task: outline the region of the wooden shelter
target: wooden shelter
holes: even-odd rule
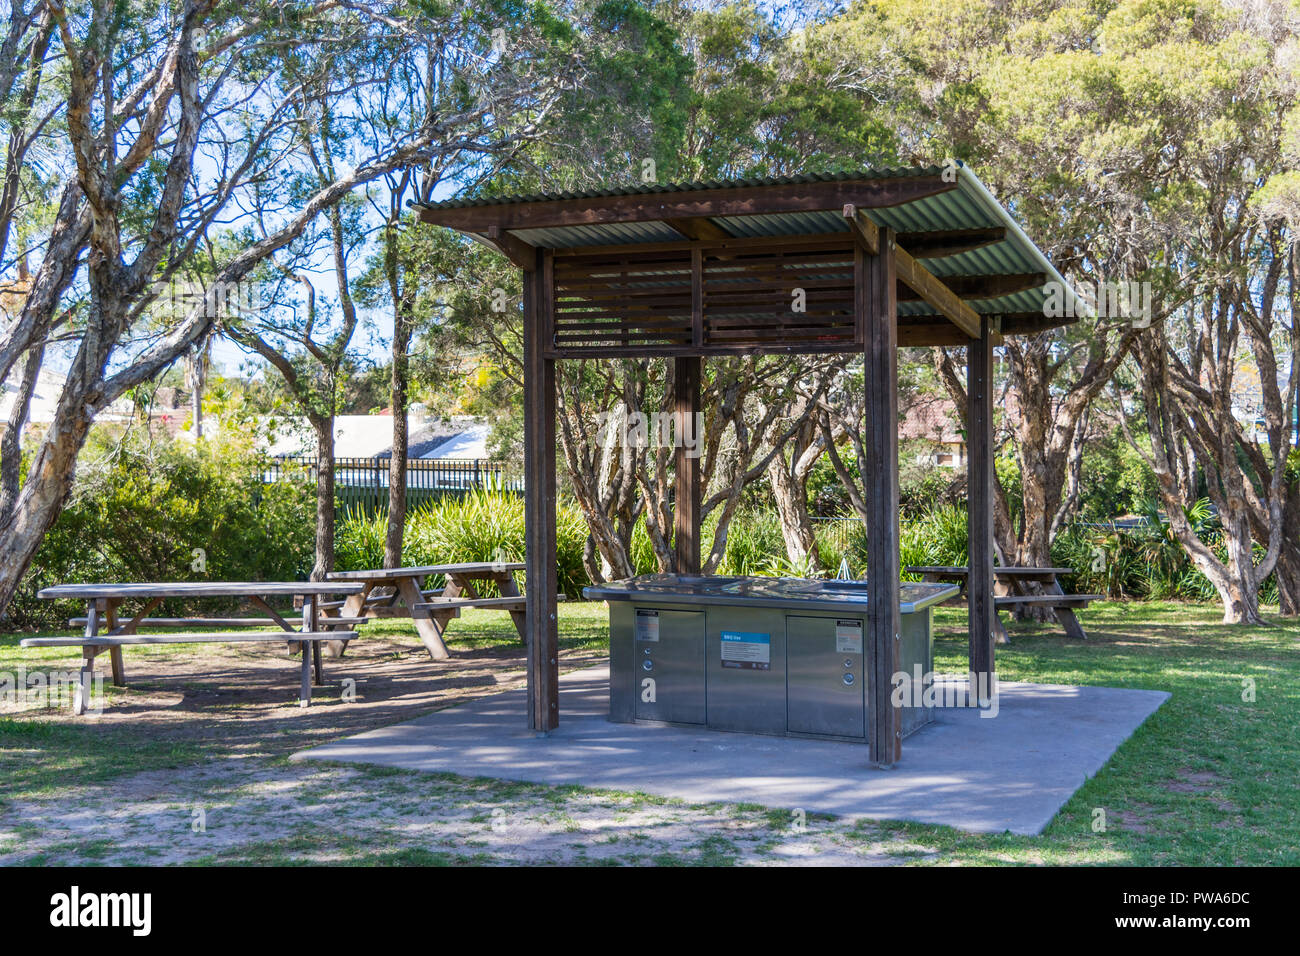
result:
[[[897,347],[903,346],[966,346],[968,367],[970,670],[990,680],[993,673],[992,350],[1002,336],[1037,332],[1072,320],[1045,316],[1044,302],[1073,294],[1059,274],[969,170],[959,166],[865,170],[843,174],[627,188],[607,191],[447,201],[418,207],[421,220],[453,229],[497,250],[523,270],[528,681],[531,728],[545,733],[559,722],[555,486],[555,363],[568,358],[663,358],[675,361],[675,410],[688,416],[699,409],[702,360],[710,356],[838,352],[863,354],[867,395],[865,484],[871,493],[868,544],[868,739],[872,762],[886,767],[900,757],[901,736],[889,693],[899,651]],[[700,464],[679,447],[676,458],[675,550],[678,573],[700,572]]]

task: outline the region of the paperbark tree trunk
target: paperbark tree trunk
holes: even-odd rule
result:
[[[813,468],[825,453],[826,441],[817,419],[823,413],[810,403],[805,407],[797,407],[796,414],[804,419],[804,423],[789,442],[789,458],[784,448],[768,463],[768,473],[780,521],[788,558],[797,567],[807,566],[809,571],[816,574],[824,570],[807,501],[807,484]],[[830,428],[831,440],[841,439],[843,432]]]
[[[37,346],[29,351],[24,365],[21,384],[5,428],[3,439],[0,443],[0,527],[8,522],[19,496],[23,432],[27,422],[31,401],[39,375],[44,353],[44,346]]]
[[[1234,438],[1212,443],[1208,439],[1230,435],[1233,426],[1230,378],[1218,380],[1214,396],[1207,391],[1195,404],[1195,423],[1183,405],[1190,396],[1177,394],[1187,385],[1189,370],[1180,370],[1175,378],[1169,367],[1171,355],[1164,328],[1154,328],[1137,349],[1150,446],[1149,452],[1134,440],[1123,417],[1120,421],[1130,445],[1142,455],[1154,472],[1171,529],[1189,557],[1215,589],[1224,610],[1223,623],[1263,624],[1258,595],[1260,584],[1271,571],[1280,552],[1277,532],[1270,536],[1270,554],[1257,566],[1242,472],[1236,456],[1239,443]],[[1205,471],[1207,488],[1218,510],[1227,559],[1222,561],[1197,534],[1184,513],[1186,501],[1175,463],[1188,445],[1196,449],[1198,462]],[[1219,320],[1214,317],[1215,305],[1207,301],[1201,305],[1204,320],[1215,326]],[[1200,372],[1190,372],[1191,380],[1200,381]],[[1232,361],[1224,351],[1224,362]]]
[[[806,472],[801,480],[782,455],[776,455],[769,464],[768,471],[788,558],[795,567],[807,566],[813,573],[821,572],[822,566],[807,506]]]
[[[995,547],[1002,564],[1041,567],[1052,566],[1052,543],[1064,523],[1062,509],[1074,462],[1083,453],[1079,429],[1086,428],[1088,408],[1099,393],[1104,389],[1137,340],[1138,330],[1131,325],[1121,329],[1112,328],[1089,339],[1078,362],[1060,359],[1049,335],[1009,337],[1001,350],[1007,371],[1004,424],[1013,437],[1021,479],[1021,525],[1014,529],[1005,489],[995,475],[994,500]],[[933,364],[965,427],[966,391],[947,349],[934,351]],[[1049,620],[1054,616],[1050,607],[1017,606],[1014,611],[1016,617]]]
[[[322,581],[329,572],[334,571],[335,543],[335,524],[336,520],[335,495],[333,416],[311,415],[310,419],[316,436],[317,454],[315,547],[315,561],[311,575],[311,581]]]
[[[396,248],[397,235],[390,234],[386,239],[386,257],[391,300],[394,306],[394,333],[391,351],[390,402],[393,419],[392,444],[389,471],[388,523],[386,528],[384,566],[389,568],[400,567],[403,563],[404,528],[407,514],[407,474],[409,443],[408,395],[409,377],[409,350],[413,327],[412,305],[410,291],[413,282],[409,276],[403,289],[401,281]]]

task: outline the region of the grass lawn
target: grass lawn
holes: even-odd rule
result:
[[[1172,603],[1102,603],[1081,614],[1090,641],[1069,643],[1053,625],[1011,623],[1012,645],[998,649],[999,673],[1004,680],[1159,689],[1173,696],[1069,802],[1041,836],[975,835],[929,825],[809,818],[806,827],[793,826],[789,813],[751,805],[690,805],[641,794],[541,786],[367,767],[289,763],[288,755],[307,746],[521,684],[523,657],[508,616],[501,612],[470,610],[448,630],[452,662],[430,663],[406,621],[377,621],[341,662],[327,662],[328,687],[318,688],[311,709],[294,708],[297,667],[272,651],[231,645],[126,648],[128,689],[109,691],[104,717],[73,719],[64,710],[0,703],[0,863],[410,863],[771,864],[798,863],[1300,864],[1300,728],[1300,621],[1252,629],[1222,626],[1216,608]],[[561,604],[562,668],[571,669],[599,662],[606,644],[604,605]],[[18,649],[19,635],[0,636],[0,673],[75,668],[77,649],[29,651]],[[965,611],[937,610],[936,669],[958,673],[965,668]],[[341,701],[339,680],[356,679],[360,702]],[[1106,829],[1093,830],[1101,810]],[[1242,699],[1249,680],[1255,699]]]

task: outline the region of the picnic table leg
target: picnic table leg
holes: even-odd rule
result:
[[[418,615],[413,611],[417,604],[423,603],[424,599],[419,585],[411,577],[400,577],[397,582],[398,594],[410,612],[420,638],[434,661],[448,659],[450,655],[442,636],[445,629],[445,622],[448,618],[446,614],[430,613],[427,617]],[[449,597],[458,595],[459,591],[449,578],[444,594]],[[454,593],[447,594],[448,590]]]
[[[83,715],[88,707],[90,690],[93,686],[94,661],[99,649],[93,645],[87,644],[82,646],[83,660],[79,670],[72,703],[72,711],[75,716]],[[100,602],[95,599],[88,600],[87,617],[84,634],[86,638],[94,638],[98,633]]]
[[[300,685],[300,697],[299,706],[304,708],[309,706],[311,699],[311,658],[307,646],[309,642],[303,641],[299,643],[302,649]]]
[[[121,646],[111,646],[109,650],[113,684],[120,687],[126,685],[122,650]],[[117,610],[120,603],[119,599],[108,599],[105,606],[107,627],[110,634],[118,630],[118,621]]]
[[[1087,640],[1087,636],[1078,620],[1074,610],[1068,607],[1053,607],[1055,617],[1069,638],[1081,640]],[[1065,595],[1057,576],[1052,575],[1050,581],[1044,583],[1044,589],[1047,593]]]
[[[362,591],[356,594],[348,595],[340,611],[340,616],[347,617],[360,617],[364,615],[365,602],[374,588],[374,582],[364,582]],[[344,654],[349,643],[347,640],[328,641],[325,646],[325,655],[334,658],[341,658]]]
[[[993,615],[993,629],[994,643],[998,645],[1010,645],[1009,635],[1000,617],[1000,612],[995,609]]]
[[[521,595],[513,573],[509,571],[505,571],[493,576],[503,597],[517,597]],[[523,644],[527,645],[526,611],[512,610],[509,612]]]
[[[98,652],[98,648],[91,646],[83,646],[83,662],[78,674],[72,706],[73,715],[79,716],[84,714],[88,708],[90,694],[93,687],[94,673],[94,660]]]
[[[316,595],[309,595],[304,598],[303,625],[303,630],[309,632],[317,632],[320,627],[320,597]],[[304,659],[307,654],[309,644],[314,668],[315,685],[323,686],[323,671],[322,667],[320,641],[303,641]]]
[[[1056,617],[1068,637],[1086,641],[1087,637],[1073,609],[1057,607],[1053,609]]]

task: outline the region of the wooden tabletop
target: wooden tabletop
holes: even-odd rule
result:
[[[37,596],[43,599],[93,599],[173,597],[184,598],[243,596],[342,594],[360,593],[362,585],[328,581],[320,582],[278,582],[164,582],[142,583],[79,583],[55,585],[41,589]]]
[[[1070,575],[1074,574],[1074,569],[1067,567],[1037,567],[995,566],[993,570],[995,575],[1004,576],[1029,576]],[[904,569],[909,573],[924,574],[943,574],[957,576],[966,576],[969,572],[968,567],[956,566],[908,566]]]
[[[460,574],[465,575],[502,573],[525,569],[526,565],[522,563],[468,562],[464,563],[380,569],[373,569],[338,572],[331,572],[326,576],[328,581],[343,580],[366,581],[387,580],[399,577],[423,577],[438,574]]]

